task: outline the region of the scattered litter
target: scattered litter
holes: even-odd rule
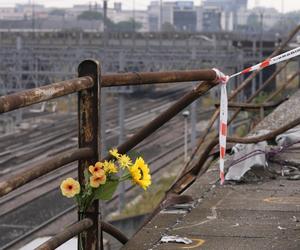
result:
[[[265,142],[260,142],[256,144],[238,144],[233,147],[232,151],[234,152],[233,161],[229,163],[229,169],[225,177],[225,180],[241,181],[246,173],[254,167],[260,167],[263,169],[266,163],[265,150],[267,143]],[[262,130],[257,135],[266,134],[268,131]]]
[[[161,214],[186,214],[189,212],[186,210],[170,209],[163,209],[165,210],[161,210],[160,213]]]
[[[191,244],[193,241],[190,239],[185,237],[181,237],[177,235],[175,236],[163,236],[160,241],[162,242],[160,243],[167,243],[171,242],[172,243],[176,243]]]
[[[194,201],[193,203],[189,203],[175,204],[171,206],[166,208],[159,213],[168,214],[185,214],[191,211],[195,206]]]
[[[286,178],[289,180],[300,180],[300,162],[281,159],[279,154],[293,148],[293,146],[300,143],[300,128],[296,128],[287,131],[284,133],[276,137],[277,146],[268,145],[266,141],[261,142],[254,144],[237,144],[232,148],[233,156],[231,157],[225,162],[227,171],[225,178],[226,181],[249,182],[260,181],[267,177],[273,179],[278,175]],[[268,133],[270,131],[264,130],[259,130],[254,136]],[[268,162],[277,163],[269,165]]]
[[[290,176],[286,179],[291,180],[300,180],[300,175],[296,175],[292,176]]]
[[[298,126],[297,128],[293,128],[285,132],[284,133],[277,136],[276,139],[277,144],[281,146],[285,146],[291,144],[292,144],[299,141],[300,139],[300,130]]]
[[[238,227],[239,225],[239,223],[234,224],[236,225],[232,225],[232,227]]]
[[[176,204],[172,206],[174,209],[185,209],[189,210],[190,209],[195,208],[195,207],[194,203],[184,203],[180,204]]]
[[[288,229],[280,226],[279,226],[278,225],[278,229],[281,230],[285,230]]]
[[[281,173],[282,176],[289,176],[293,175],[293,173],[298,169],[293,168],[295,167],[286,166],[282,166]]]
[[[295,222],[299,222],[299,218],[298,220],[296,216],[293,216],[292,220]]]

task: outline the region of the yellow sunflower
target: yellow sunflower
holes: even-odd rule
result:
[[[133,166],[131,166],[129,170],[132,177],[132,182],[140,186],[145,190],[151,185],[151,178],[150,171],[148,166],[140,156],[139,158],[137,158]]]
[[[121,156],[118,152],[118,149],[114,148],[110,150],[109,149],[109,153],[117,159],[119,159],[120,155]]]
[[[127,154],[123,154],[118,158],[118,162],[121,168],[127,168],[125,167],[129,168],[132,164],[132,161],[129,156],[125,155]]]
[[[71,198],[80,193],[80,185],[78,181],[77,181],[72,178],[68,178],[62,182],[60,186],[61,191],[63,195],[69,198]]]
[[[103,166],[103,170],[104,168],[105,173],[117,173],[118,171],[117,167],[115,165],[112,161],[104,161]]]

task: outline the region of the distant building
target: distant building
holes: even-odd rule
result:
[[[181,0],[167,1],[154,0],[150,2],[147,10],[123,10],[121,2],[114,2],[113,8],[108,8],[107,13],[108,18],[115,23],[126,22],[115,27],[121,27],[126,26],[128,31],[128,26],[133,19],[143,26],[135,31],[144,32],[157,32],[161,31],[168,32],[178,31],[189,32],[203,31],[208,32],[231,31],[246,32],[256,32],[260,31],[262,27],[266,30],[271,29],[278,21],[282,16],[275,9],[269,8],[255,8],[248,11],[247,6],[248,0],[203,0],[201,6],[195,6],[193,1],[185,1]],[[86,19],[78,19],[78,16],[87,11],[97,12],[103,14],[103,9],[102,5],[96,2],[93,4],[75,5],[71,8],[58,9],[56,8],[47,8],[39,4],[18,4],[14,7],[8,8],[0,8],[0,27],[5,28],[20,28],[33,27],[39,29],[45,28],[46,29],[83,29],[99,31],[104,31],[103,19],[99,18],[90,20]]]
[[[222,13],[220,9],[220,8],[213,6],[204,6],[202,10],[202,25],[201,30],[207,32],[217,32],[222,30],[221,23],[221,19]]]
[[[32,19],[33,17],[37,19],[44,19],[48,17],[48,13],[46,7],[45,9],[44,5],[36,4],[16,4],[15,8],[15,12],[20,14],[24,16],[24,19]]]
[[[160,20],[161,18],[160,11],[161,13],[161,7],[159,1],[151,1],[150,5],[148,7],[148,15],[149,31],[154,32],[155,32],[159,31],[161,26],[162,20]]]
[[[16,4],[16,6],[14,7],[4,7],[0,8],[0,20],[7,20],[7,21],[32,19],[32,17],[36,18],[37,19],[44,19],[48,17],[48,13],[44,6],[43,5],[35,4],[34,5],[30,4]]]
[[[24,15],[25,14],[21,13],[16,12],[15,8],[13,7],[2,7],[4,8],[0,8],[0,20],[20,20],[24,19]]]
[[[272,8],[269,8],[257,7],[252,9],[244,11],[238,11],[237,14],[237,30],[242,30],[246,32],[258,33],[262,30],[267,31],[270,29],[275,27],[282,17],[281,13],[279,13],[276,9]]]
[[[218,26],[223,30],[228,31],[236,30],[238,26],[238,13],[246,12],[247,8],[248,0],[205,0],[202,2],[203,12],[203,16],[206,20],[206,23],[212,23],[207,27],[212,27],[211,31],[216,30]],[[217,18],[217,20],[213,20],[209,21],[207,16],[211,16],[211,18]],[[205,23],[203,23],[203,29],[210,29],[205,27]],[[208,13],[205,16],[204,13]],[[216,22],[216,21],[220,23],[218,24]]]
[[[223,11],[235,11],[241,9],[247,9],[248,0],[203,0],[202,3],[203,6],[208,7],[218,7]]]
[[[197,14],[196,10],[192,1],[188,2],[178,1],[179,2],[175,2],[175,5],[173,9],[173,23],[176,28],[176,30],[181,31],[185,31],[194,32],[196,31],[197,23]]]
[[[160,1],[152,1],[148,7],[148,11],[149,31],[153,31],[153,32],[161,30],[162,25],[166,24],[173,25],[175,30],[180,31],[185,31],[192,32],[196,31],[197,27],[197,11],[194,5],[193,1],[181,1],[167,2],[163,2],[162,6],[160,5]]]

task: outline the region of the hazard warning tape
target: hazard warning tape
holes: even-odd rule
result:
[[[294,49],[274,57],[266,60],[260,63],[245,69],[239,72],[229,76],[226,75],[217,69],[213,69],[216,73],[216,78],[215,82],[221,83],[220,111],[220,119],[219,136],[220,158],[219,169],[220,167],[220,174],[221,184],[224,184],[225,179],[224,168],[224,159],[226,151],[227,124],[228,116],[228,99],[227,95],[226,86],[229,80],[230,79],[242,74],[245,74],[253,71],[260,70],[264,68],[287,60],[300,55],[300,47]]]

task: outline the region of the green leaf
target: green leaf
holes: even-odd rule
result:
[[[95,199],[107,200],[111,199],[113,195],[116,190],[119,183],[119,181],[114,181],[110,180],[112,181],[108,181],[103,185],[102,185],[98,188],[96,190],[94,194],[94,199],[97,200]]]

